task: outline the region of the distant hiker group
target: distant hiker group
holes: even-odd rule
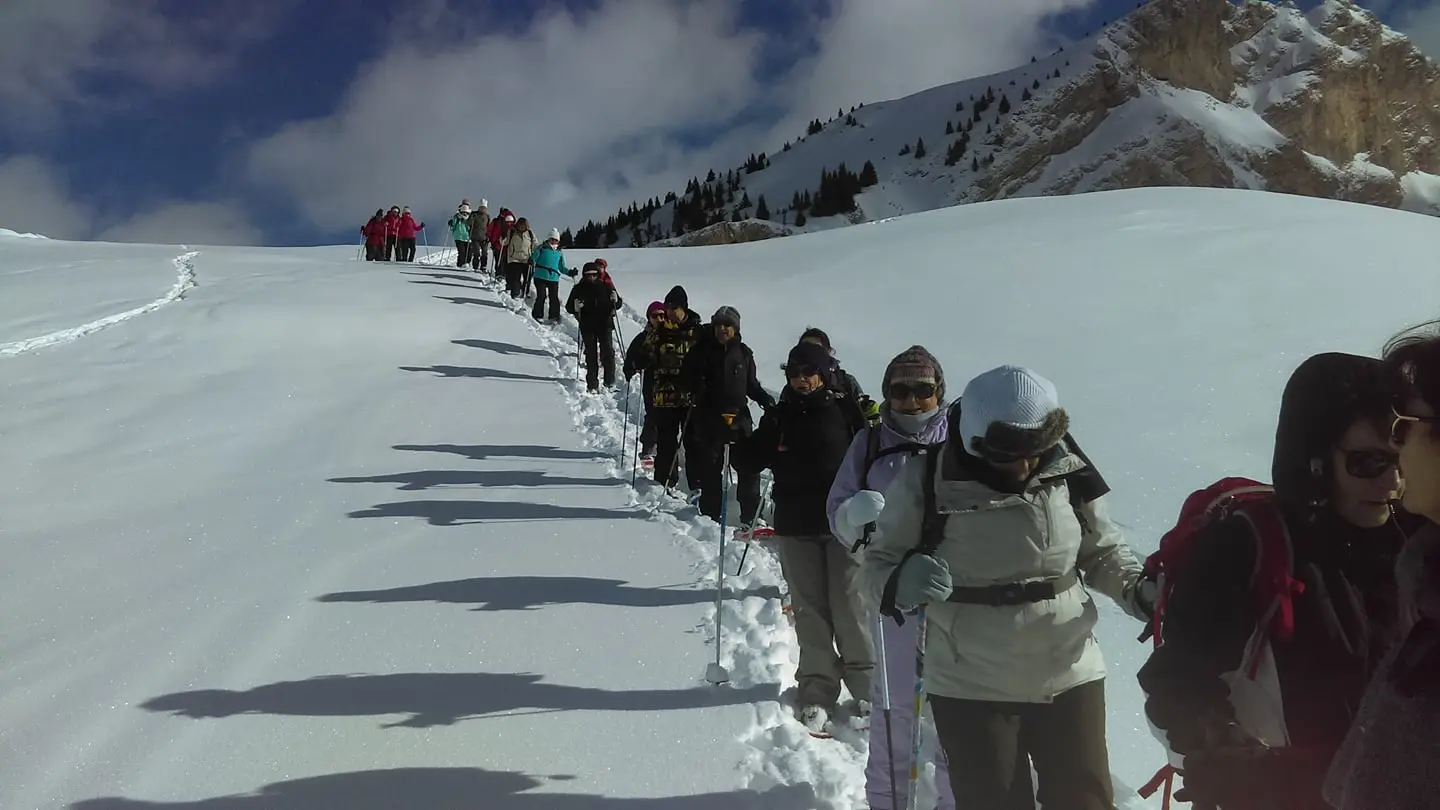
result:
[[[415,260],[417,235],[424,230],[424,223],[417,223],[408,206],[392,206],[388,212],[383,209],[377,209],[374,215],[360,230],[365,240],[365,255],[367,261],[388,261],[411,262]]]

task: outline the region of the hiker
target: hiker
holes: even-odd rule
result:
[[[578,272],[567,267],[562,250],[559,246],[560,235],[558,229],[552,228],[546,241],[535,249],[531,258],[533,281],[536,291],[536,297],[531,316],[538,322],[547,314],[547,300],[548,302],[548,321],[555,324],[560,322],[561,305],[558,294],[559,281],[562,275],[574,278]]]
[[[407,205],[403,210],[398,225],[398,231],[397,260],[401,262],[414,262],[416,254],[416,242],[417,234],[425,228],[423,223],[416,223],[409,207]]]
[[[1114,810],[1106,736],[1104,663],[1093,632],[1099,614],[1090,589],[1106,594],[1132,616],[1146,620],[1150,609],[1141,586],[1142,569],[1108,516],[1103,497],[1109,488],[1069,435],[1069,419],[1051,382],[1030,369],[1004,365],[973,378],[949,413],[948,438],[941,446],[906,466],[891,485],[861,568],[865,586],[884,614],[901,620],[903,608],[925,606],[925,685],[955,796],[986,810],[1029,810],[1037,797],[1045,810]],[[1039,780],[1036,792],[1016,764],[1028,754]]]
[[[529,277],[531,257],[538,247],[535,237],[529,226],[528,219],[522,216],[510,227],[505,243],[500,252],[505,262],[506,288],[512,299],[519,299],[523,296]]]
[[[458,206],[456,214],[451,217],[447,223],[456,246],[457,253],[456,266],[462,268],[466,266],[469,261],[470,240],[469,225],[471,210],[467,199]]]
[[[615,316],[624,303],[616,291],[601,280],[599,269],[593,261],[583,265],[581,280],[572,287],[565,306],[566,311],[576,317],[584,349],[587,389],[592,394],[599,390],[601,365],[603,367],[603,382],[607,389],[613,387],[615,382],[614,341]]]
[[[694,347],[685,358],[683,375],[695,401],[687,425],[693,439],[686,446],[686,470],[695,470],[699,492],[691,491],[691,498],[702,514],[719,521],[723,500],[729,496],[722,487],[724,447],[746,442],[754,430],[747,400],[753,400],[767,410],[775,405],[775,399],[759,384],[752,350],[743,342],[740,331],[740,315],[733,307],[720,306],[705,329],[701,329]],[[749,531],[756,519],[759,505],[760,483],[758,473],[731,458],[731,466],[735,470],[740,531]]]
[[[1352,721],[1370,674],[1396,639],[1398,616],[1393,570],[1405,534],[1391,507],[1401,488],[1397,454],[1389,441],[1397,384],[1378,359],[1329,352],[1306,359],[1292,374],[1281,397],[1272,464],[1273,494],[1202,525],[1186,542],[1188,549],[1167,572],[1158,646],[1138,674],[1151,724],[1160,731],[1184,782],[1177,799],[1224,810],[1325,810],[1320,788],[1327,768]],[[1171,553],[1167,539],[1151,561]]]
[[[365,252],[367,261],[379,261],[383,258],[386,235],[386,228],[383,209],[378,209],[366,225],[361,227],[361,232],[365,237]]]
[[[513,212],[509,208],[501,207],[499,215],[491,220],[487,234],[494,254],[494,259],[496,263],[497,273],[502,272],[508,262],[505,256],[504,245],[517,221]]]
[[[399,206],[392,206],[386,214],[384,221],[385,227],[384,261],[393,261],[396,255],[401,217],[401,210]]]
[[[862,554],[891,484],[908,462],[947,438],[945,377],[940,363],[924,346],[914,345],[897,355],[886,367],[881,386],[884,402],[879,408],[880,421],[856,435],[826,497],[832,533],[854,554]],[[914,706],[906,691],[916,680],[917,621],[899,624],[892,618],[879,616],[875,604],[866,604],[863,615],[880,626],[874,640],[878,666],[883,666],[892,691],[890,725],[870,724],[866,787],[870,810],[903,810],[907,807]],[[949,785],[948,768],[942,751],[937,751],[932,722],[926,720],[926,749],[934,752],[938,810],[954,810],[956,804]],[[872,704],[884,706],[880,678],[872,678]],[[1029,779],[1028,757],[1016,757],[1018,778]]]
[[[852,584],[858,565],[847,546],[835,541],[825,506],[832,484],[853,439],[867,424],[861,407],[842,387],[833,358],[822,345],[802,341],[790,351],[784,368],[787,381],[785,396],[766,412],[746,447],[741,464],[754,473],[771,468],[775,539],[792,605],[795,631],[800,651],[796,675],[798,718],[813,733],[827,733],[839,707],[842,682],[852,698],[843,711],[854,718],[869,716],[874,651],[869,625],[855,599]]]
[[[652,340],[654,333],[666,320],[665,305],[660,301],[653,301],[646,309],[646,327],[633,338],[625,354],[623,375],[626,380],[630,380],[638,373],[642,375],[642,396],[644,403],[643,425],[640,432],[638,453],[641,466],[653,470],[656,445],[656,422],[654,414],[654,374],[645,361],[645,349],[647,341]]]
[[[879,405],[866,395],[856,378],[839,366],[837,358],[836,373],[839,386],[846,394],[859,404],[869,424],[879,424]],[[807,327],[800,337],[800,342],[806,342],[821,346],[834,358],[835,352],[827,332],[815,327]]]
[[[489,239],[488,234],[490,222],[490,217],[488,213],[488,200],[482,199],[478,208],[471,215],[468,225],[469,235],[471,244],[469,257],[472,270],[476,272],[481,272],[488,269],[489,248]]]
[[[688,356],[699,338],[702,328],[699,316],[690,309],[687,291],[677,284],[664,297],[665,319],[654,328],[647,330],[642,352],[630,359],[634,368],[651,373],[653,377],[652,413],[655,429],[654,479],[669,490],[679,483],[678,451],[682,437],[686,445],[686,454],[691,457],[695,433],[688,428],[694,396],[692,381],[684,373]],[[699,466],[687,463],[685,471],[688,488],[693,493],[699,491]]]

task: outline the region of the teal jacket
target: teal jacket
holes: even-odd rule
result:
[[[448,223],[452,236],[457,241],[470,241],[470,233],[468,217],[458,213],[450,219]]]
[[[574,278],[578,273],[574,270],[567,267],[561,250],[552,248],[546,243],[542,243],[533,253],[531,259],[534,266],[533,277],[538,280],[553,282],[558,282],[562,274]]]

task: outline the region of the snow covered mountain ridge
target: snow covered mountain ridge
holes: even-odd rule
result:
[[[577,245],[685,244],[684,234],[728,221],[768,219],[787,227],[749,229],[758,236],[824,229],[964,203],[1151,186],[1196,186],[1265,190],[1365,203],[1440,215],[1440,70],[1407,39],[1351,0],[1328,0],[1309,11],[1261,0],[1153,0],[1079,45],[1004,73],[936,87],[901,99],[859,106],[824,123],[813,122],[807,135],[772,156],[761,153],[736,170],[695,178],[685,193],[630,206],[604,222],[592,222],[574,235]]]

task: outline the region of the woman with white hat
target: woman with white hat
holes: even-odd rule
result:
[[[552,228],[546,241],[536,248],[531,257],[533,268],[533,280],[537,293],[531,316],[539,322],[546,313],[546,302],[548,298],[548,320],[553,323],[558,323],[561,318],[561,306],[558,295],[558,284],[562,275],[574,278],[578,272],[567,267],[559,244],[560,236],[558,229]]]

